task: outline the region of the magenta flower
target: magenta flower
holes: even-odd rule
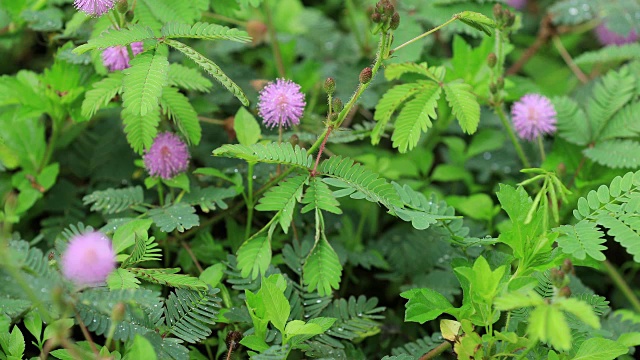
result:
[[[170,179],[187,169],[190,157],[187,146],[177,135],[170,133],[161,133],[155,139],[150,149],[143,157],[146,168],[152,176],[159,176],[164,179]]]
[[[61,258],[61,267],[64,277],[70,280],[77,285],[82,286],[96,286],[104,283],[107,277],[116,268],[116,255],[113,250],[111,244],[111,240],[101,232],[93,231],[72,238]]]
[[[527,4],[527,0],[506,0],[506,3],[510,6],[518,10],[520,10],[524,8]]]
[[[75,0],[74,5],[78,10],[83,12],[90,16],[100,16],[106,13],[112,9],[115,4],[115,0]]]
[[[536,94],[527,94],[514,104],[511,109],[514,126],[516,131],[520,138],[528,140],[533,140],[542,135],[547,134],[553,134],[556,130],[556,118],[557,114],[551,101],[546,97]]]
[[[121,70],[129,68],[129,54],[127,46],[119,46],[109,47],[102,51],[102,57],[104,65],[111,71]],[[132,52],[134,56],[142,52],[143,50],[143,42],[135,42],[130,44]]]
[[[304,95],[300,90],[300,86],[294,82],[282,79],[277,79],[275,83],[269,83],[260,93],[258,106],[259,114],[263,119],[266,126],[272,128],[276,126],[288,127],[299,124],[306,104],[304,99]]]
[[[628,44],[638,41],[638,35],[633,28],[626,36],[615,32],[606,27],[604,23],[599,24],[595,30],[596,36],[602,45],[621,45]]]

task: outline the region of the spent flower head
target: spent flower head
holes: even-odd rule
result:
[[[145,167],[152,176],[159,176],[164,179],[170,179],[187,169],[190,157],[187,145],[176,135],[171,133],[166,132],[160,134],[155,138],[153,143],[149,150],[143,157]]]
[[[128,48],[127,46],[117,45],[119,46],[110,47],[106,48],[102,53],[103,64],[111,71],[123,70],[130,67],[129,60],[130,60]],[[130,44],[132,52],[134,56],[142,52],[143,50],[143,42],[135,42]]]
[[[111,240],[101,232],[93,231],[74,236],[70,241],[66,249],[61,258],[61,267],[64,277],[70,280],[78,286],[96,286],[104,283],[108,275],[115,269],[116,263],[116,255],[112,247]]]
[[[557,114],[553,105],[549,99],[538,94],[527,94],[514,104],[511,109],[514,126],[516,131],[520,138],[527,140],[533,140],[545,134],[553,134],[556,130],[556,118]]]
[[[626,35],[620,34],[611,30],[603,23],[599,24],[595,30],[596,36],[602,45],[621,45],[633,43],[638,40],[638,36],[637,32],[633,29]]]
[[[288,127],[299,124],[306,104],[304,99],[304,95],[300,90],[300,86],[292,81],[281,79],[277,79],[275,83],[270,83],[260,92],[259,97],[258,109],[260,115],[263,119],[266,126],[272,128],[276,126]]]
[[[99,17],[111,10],[115,5],[115,0],[75,0],[74,5],[78,10],[83,12],[90,16],[94,16]]]
[[[506,3],[510,6],[518,10],[520,10],[524,8],[527,4],[527,0],[507,0]]]

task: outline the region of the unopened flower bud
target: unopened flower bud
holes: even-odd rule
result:
[[[391,18],[390,23],[390,29],[395,30],[399,27],[400,21],[400,16],[398,12],[395,12]]]
[[[289,143],[294,146],[299,144],[299,139],[298,135],[294,134],[289,138]]]
[[[359,80],[361,84],[365,84],[371,81],[372,77],[372,69],[369,67],[365,67],[361,72],[359,76]]]
[[[553,284],[561,284],[564,280],[565,273],[559,269],[553,268],[550,271],[550,279]]]
[[[343,102],[338,98],[334,98],[332,103],[332,107],[334,112],[341,112],[344,107]]]
[[[573,273],[574,268],[572,263],[570,259],[566,258],[568,259],[565,259],[561,268],[565,273]]]
[[[503,23],[508,25],[509,22],[512,15],[509,9],[505,9],[502,11],[501,18]]]
[[[566,298],[569,298],[571,295],[571,291],[569,287],[567,286],[563,286],[558,292],[558,296]]]
[[[125,313],[125,304],[121,302],[119,302],[113,307],[112,311],[111,318],[113,322],[120,322],[124,319]]]
[[[495,53],[490,53],[487,58],[487,62],[489,67],[491,68],[495,67],[495,66],[497,62],[497,57]]]
[[[498,3],[496,3],[493,7],[493,13],[495,20],[500,20],[502,17],[502,6]]]
[[[499,89],[503,89],[504,87],[504,79],[503,77],[499,77],[496,82],[496,84],[498,88]]]
[[[382,21],[382,17],[380,13],[376,12],[375,12],[371,14],[371,19],[373,23],[380,23]]]
[[[507,26],[512,27],[515,22],[516,17],[515,14],[511,13],[510,12],[508,19],[506,23]]]
[[[333,94],[335,91],[336,86],[335,81],[333,78],[330,77],[326,79],[324,85],[324,91],[329,95],[333,95]]]
[[[384,5],[384,9],[383,7],[384,12],[384,16],[388,18],[392,16],[395,12],[395,8],[391,2],[387,1]]]
[[[125,14],[127,13],[129,9],[128,2],[127,0],[119,0],[117,3],[117,11],[121,13],[121,14]]]
[[[498,90],[498,89],[495,83],[490,83],[489,88],[490,92],[493,94],[497,94]]]
[[[385,2],[384,0],[380,0],[380,1],[376,3],[375,12],[379,13],[380,15],[384,14],[384,6]]]

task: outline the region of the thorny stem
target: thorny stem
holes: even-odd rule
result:
[[[451,348],[451,343],[447,341],[445,341],[439,345],[435,348],[430,351],[419,358],[419,360],[425,360],[434,359],[438,356],[440,355],[447,350]]]
[[[325,148],[326,142],[329,137],[332,130],[332,126],[330,124],[327,129],[326,134],[319,149],[314,167],[312,171],[311,172],[311,176],[314,177],[317,175],[317,170],[319,163],[320,159]]]
[[[457,20],[458,19],[457,15],[454,15],[451,19],[444,23],[418,36],[402,44],[390,51],[390,53],[393,53],[398,50],[406,46],[427,36],[436,31]]]
[[[618,271],[614,265],[607,260],[602,262],[607,273],[614,283],[617,288],[622,292],[625,297],[632,305],[636,312],[640,312],[640,301],[636,295],[625,280]]]
[[[280,49],[279,43],[277,39],[277,34],[273,23],[271,9],[268,0],[263,1],[263,6],[266,18],[266,23],[271,40],[272,44],[272,49],[273,51],[277,69],[279,76],[284,78],[286,75],[284,64]]]
[[[559,53],[565,62],[574,74],[582,84],[586,84],[589,80],[588,78],[575,63],[570,55],[564,46],[560,38],[554,35],[552,38],[553,43]]]

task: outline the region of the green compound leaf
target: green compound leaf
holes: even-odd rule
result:
[[[306,205],[301,209],[301,213],[306,213],[314,209],[321,209],[336,214],[342,214],[342,211],[339,207],[340,205],[332,191],[329,188],[319,177],[312,177],[306,192],[301,202]]]
[[[183,232],[195,226],[199,225],[199,217],[195,213],[195,208],[189,205],[182,203],[178,203],[167,207],[154,209],[153,209],[148,212],[149,216],[160,229],[161,231],[170,232],[177,229],[179,232]]]
[[[218,313],[217,308],[220,308],[221,299],[216,296],[220,289],[213,289],[209,291],[198,291],[182,289],[177,289],[168,296],[164,313],[166,324],[168,331],[184,341],[191,343],[196,343],[208,337],[212,332],[210,325],[214,325]]]
[[[157,133],[157,128],[160,122],[160,109],[157,108],[152,111],[148,112],[143,116],[136,115],[127,109],[126,108],[122,110],[121,115],[123,121],[125,134],[128,142],[136,153],[141,154],[150,148]]]
[[[192,48],[178,41],[167,39],[165,43],[179,51],[192,60],[223,85],[228,90],[245,106],[249,106],[249,101],[241,88],[237,85],[221,70],[219,66]]]
[[[72,51],[77,54],[82,54],[88,51],[98,49],[102,49],[119,45],[125,45],[150,39],[155,39],[155,35],[151,28],[138,24],[134,24],[122,29],[111,29],[104,32],[98,37],[89,40],[87,44],[82,45]]]
[[[330,295],[333,288],[338,290],[342,272],[342,268],[337,254],[324,236],[315,245],[308,257],[303,268],[303,281],[308,287],[308,291],[311,292],[317,289],[320,296]]]
[[[371,140],[373,145],[378,144],[385,130],[387,123],[390,121],[391,117],[400,105],[416,94],[422,91],[428,82],[424,81],[419,82],[399,85],[395,86],[385,93],[376,106],[374,117],[377,123],[371,134]]]
[[[213,85],[212,83],[195,68],[190,68],[179,64],[173,63],[169,65],[168,78],[168,84],[171,86],[175,86],[187,90],[193,90],[203,92],[208,92]]]
[[[228,144],[214,150],[212,155],[243,159],[248,162],[258,162],[287,165],[301,168],[311,170],[314,162],[313,156],[307,153],[306,149],[302,148],[297,145],[295,147],[288,142],[284,142],[280,144],[276,143],[261,144],[257,144],[249,146],[241,145],[237,144],[233,145]]]
[[[538,306],[531,311],[528,320],[529,323],[527,331],[534,340],[539,340],[549,344],[558,350],[571,350],[571,331],[567,323],[565,316],[559,308],[547,304]]]
[[[455,15],[456,18],[465,24],[485,33],[486,35],[491,36],[492,34],[491,30],[497,27],[497,24],[491,19],[484,15],[480,13],[469,11],[464,11]]]
[[[603,237],[604,235],[601,231],[597,229],[597,224],[583,220],[579,222],[574,226],[566,225],[559,227],[556,231],[562,234],[557,240],[559,246],[565,254],[569,254],[578,259],[583,260],[588,256],[599,261],[604,261],[607,257],[601,252],[607,248],[602,245],[606,241]]]
[[[472,134],[476,132],[480,119],[480,106],[475,95],[472,92],[472,87],[468,84],[460,82],[453,82],[444,85],[444,89],[447,101],[451,107],[453,113],[457,118],[461,128],[466,134]]]
[[[591,138],[590,128],[588,123],[586,120],[586,115],[577,102],[567,97],[557,97],[552,99],[552,102],[557,113],[557,123],[559,136],[571,143],[582,146],[588,144]]]
[[[128,270],[140,279],[153,283],[178,288],[184,288],[194,290],[207,290],[207,285],[202,281],[195,277],[177,273],[182,269],[178,268],[148,269],[146,268],[129,268]]]
[[[417,145],[422,133],[427,131],[432,125],[431,119],[436,119],[437,116],[435,111],[442,89],[437,83],[425,83],[429,85],[424,87],[418,95],[404,106],[395,122],[395,129],[392,136],[393,147],[398,149],[402,154],[413,149]]]
[[[123,106],[132,114],[136,116],[144,116],[157,109],[162,92],[168,81],[168,73],[169,63],[167,57],[166,47],[162,49],[166,51],[157,50],[152,53],[145,53],[137,55],[130,63],[132,66],[124,71],[123,88],[124,86],[123,99]]]
[[[592,160],[602,165],[613,168],[636,168],[640,167],[640,143],[633,140],[619,140],[615,139],[597,143],[594,147],[585,149],[584,154]]]
[[[162,91],[162,95],[160,101],[161,106],[165,114],[175,123],[182,134],[194,145],[198,145],[201,139],[201,127],[199,122],[198,115],[187,97],[181,93],[175,87],[165,87]]]
[[[624,67],[619,71],[610,71],[594,86],[591,99],[587,103],[586,110],[591,127],[592,135],[592,140],[598,140],[605,125],[617,111],[621,109],[633,96],[635,91],[636,81],[635,77],[629,73],[629,68]]]
[[[238,249],[237,256],[237,263],[238,267],[241,271],[241,276],[244,278],[251,276],[252,279],[256,279],[260,274],[264,275],[266,272],[271,262],[272,256],[271,244],[268,238],[260,236],[248,240]]]
[[[251,38],[247,32],[237,29],[215,24],[203,23],[199,22],[193,25],[176,23],[171,23],[165,24],[161,30],[162,36],[169,39],[174,38],[192,38],[208,40],[230,40],[243,43],[250,42]]]
[[[117,95],[123,92],[123,79],[124,75],[123,72],[111,72],[107,77],[93,84],[93,88],[86,92],[84,100],[82,104],[82,115],[89,119],[100,109],[106,106]]]
[[[119,189],[115,189],[111,188],[104,190],[95,191],[92,193],[83,197],[83,206],[91,205],[90,211],[100,211],[105,214],[112,214],[124,211],[136,205],[142,204],[144,201],[144,196],[142,188],[138,186]]]
[[[293,218],[294,208],[297,203],[301,201],[304,186],[307,182],[309,175],[299,175],[287,179],[276,186],[269,189],[254,208],[259,211],[277,211],[276,216],[284,232],[287,233]]]

